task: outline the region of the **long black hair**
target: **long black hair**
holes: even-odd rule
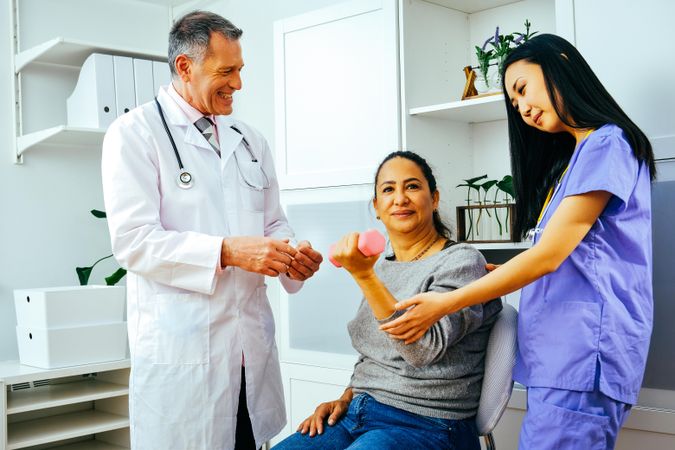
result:
[[[423,157],[411,151],[396,151],[387,155],[380,163],[375,173],[374,180],[374,199],[377,199],[377,181],[381,170],[384,164],[390,160],[396,158],[404,158],[416,164],[422,172],[429,186],[431,194],[437,191],[437,183],[431,167]],[[434,228],[440,236],[450,240],[451,234],[450,230],[444,223],[437,210],[434,210],[432,214]]]
[[[515,216],[514,233],[523,237],[527,230],[534,227],[548,192],[560,176],[569,162],[576,145],[575,137],[566,132],[553,134],[544,132],[526,124],[506,94],[505,75],[507,68],[515,62],[523,60],[540,66],[551,103],[560,119],[567,126],[580,129],[591,128],[596,129],[607,124],[614,124],[623,130],[637,159],[649,165],[651,179],[654,180],[656,172],[652,147],[645,134],[630,119],[603,86],[588,64],[575,47],[563,38],[550,34],[542,34],[531,39],[513,50],[504,61],[502,72],[502,88],[505,95],[509,133],[511,164],[517,206]]]

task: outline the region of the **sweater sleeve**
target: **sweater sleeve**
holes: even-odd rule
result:
[[[463,337],[479,328],[484,323],[484,306],[480,304],[466,308],[444,317],[429,328],[422,338],[411,344],[406,344],[399,340],[392,340],[395,347],[406,362],[415,367],[421,367],[433,364],[441,358],[449,347],[460,341]],[[481,253],[474,248],[467,245],[457,249],[449,254],[435,269],[428,277],[426,287],[422,292],[445,292],[454,290],[467,284],[481,277],[486,274],[485,261]],[[386,318],[378,321],[382,324],[390,322],[405,312],[399,311]]]

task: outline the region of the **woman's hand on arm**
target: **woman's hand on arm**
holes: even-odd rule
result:
[[[329,426],[333,426],[347,411],[353,396],[352,389],[348,387],[340,398],[334,401],[321,403],[315,410],[313,414],[302,422],[298,427],[296,431],[305,434],[308,432],[310,437],[314,437],[317,433],[322,435],[324,421],[327,416],[327,422]]]
[[[361,289],[372,310],[375,317],[379,320],[390,317],[395,311],[394,307],[396,300],[377,276],[374,270],[374,266],[380,255],[367,257],[362,254],[358,248],[359,233],[352,233],[347,235],[337,242],[333,251],[333,258],[339,262],[352,276]]]
[[[426,333],[428,329],[443,317],[448,314],[447,309],[447,303],[453,301],[448,299],[454,291],[440,293],[438,292],[427,292],[416,295],[404,301],[399,303],[395,306],[397,310],[411,308],[403,315],[387,323],[380,326],[380,329],[390,334],[392,338],[404,340],[405,344],[410,344],[416,342]]]
[[[521,288],[541,277],[556,270],[581,242],[602,212],[612,195],[605,191],[596,191],[564,198],[545,228],[540,241],[533,247],[523,252],[483,277],[457,290],[443,293],[423,293],[394,305],[397,310],[408,309],[407,313],[380,327],[394,338],[402,339],[408,344],[416,341],[425,333],[428,328],[445,314],[450,314],[463,308],[497,298]]]

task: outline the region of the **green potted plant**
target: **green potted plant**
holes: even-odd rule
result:
[[[112,257],[113,254],[106,256],[99,259],[90,266],[84,267],[76,267],[76,271],[80,285],[84,286],[88,284],[90,276],[94,267],[100,262]],[[127,271],[123,268],[119,268],[112,274],[105,278],[106,285],[111,286],[115,285],[126,275]],[[94,209],[90,211],[93,216],[97,218],[107,218],[106,212]]]
[[[471,191],[473,190],[477,192],[478,198],[480,202],[480,185],[476,182],[486,178],[487,178],[487,174],[484,175],[464,180],[463,179],[464,183],[458,185],[455,187],[467,187],[467,197],[466,199],[467,207],[471,207]],[[466,234],[466,240],[473,240],[474,225],[473,220],[473,214],[472,209],[469,208],[467,211],[469,222],[468,228]]]
[[[517,32],[506,34],[500,34],[500,26],[496,27],[494,35],[489,37],[481,47],[475,46],[479,72],[476,78],[475,86],[478,93],[497,92],[501,89],[501,75],[504,61],[511,51],[534,36],[537,32],[530,32],[531,24],[527,18],[524,23],[525,29],[525,33]],[[497,72],[492,75],[489,72],[491,67],[495,67]]]

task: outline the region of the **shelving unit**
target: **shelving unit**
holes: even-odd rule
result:
[[[123,416],[91,410],[91,411],[71,413],[23,422],[15,424],[8,432],[7,449],[12,450],[68,439],[124,428],[129,426],[129,418]]]
[[[7,400],[7,415],[77,403],[120,396],[129,395],[129,386],[89,379],[83,381],[56,385],[47,385],[31,390],[11,392]]]
[[[70,127],[63,125],[58,126],[20,136],[17,139],[17,156],[21,157],[25,151],[38,145],[53,146],[84,147],[100,146],[102,144],[104,135],[106,130],[89,128]]]
[[[2,420],[0,427],[0,448],[12,450],[47,444],[54,444],[73,439],[90,439],[85,441],[61,445],[61,449],[116,449],[128,448],[128,393],[129,359],[107,363],[95,364],[48,370],[24,366],[16,362],[0,362],[0,385],[1,391],[0,408]],[[118,434],[108,440],[104,437],[110,432]],[[92,440],[95,435],[97,440]]]
[[[161,61],[166,61],[166,55],[160,53],[98,43],[68,39],[63,37],[58,37],[37,45],[19,53],[15,57],[15,74],[19,75],[21,71],[29,67],[33,64],[53,64],[61,66],[80,67],[90,54],[97,52]],[[105,129],[91,129],[60,125],[17,136],[16,157],[18,161],[26,151],[37,146],[97,147],[102,144]]]
[[[15,73],[19,73],[25,67],[32,63],[48,63],[53,64],[79,67],[91,53],[100,52],[111,54],[166,61],[166,54],[150,51],[137,50],[139,48],[118,47],[107,44],[75,40],[62,37],[57,37],[18,53],[15,57]]]
[[[420,107],[412,108],[408,111],[411,116],[420,116],[447,120],[464,123],[479,123],[506,119],[506,111],[504,105],[504,97],[502,93],[478,98]]]
[[[42,4],[37,0],[26,2],[11,0],[10,23],[13,38],[11,44],[14,71],[12,97],[15,108],[15,119],[13,124],[15,140],[14,163],[22,163],[25,151],[43,147],[100,148],[105,130],[93,130],[67,126],[65,100],[74,87],[78,70],[89,55],[97,52],[166,62],[166,46],[156,37],[167,35],[173,16],[191,7],[199,7],[205,0],[149,0],[121,1],[117,8],[109,2],[87,8],[76,5],[62,4],[62,11],[70,7],[77,8],[82,24],[58,17],[61,13],[51,9],[53,4]],[[129,20],[118,12],[130,7],[139,15],[130,21],[138,23],[141,16],[144,28],[132,27],[136,39],[130,39],[130,33],[120,34],[112,24]],[[41,11],[46,6],[51,11],[46,14]]]
[[[532,246],[531,242],[524,241],[526,242],[516,242],[494,243],[469,243],[479,250],[516,250],[527,249]]]
[[[90,440],[74,444],[69,444],[64,446],[52,447],[48,450],[122,450],[126,448],[116,445],[107,443],[94,440]]]

